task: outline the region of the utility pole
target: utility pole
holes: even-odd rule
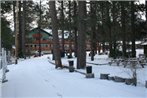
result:
[[[18,15],[19,7],[18,9],[19,5],[19,1],[17,0],[16,3],[16,28],[15,32],[16,30],[15,35],[15,64],[19,63],[17,62],[18,54],[18,41],[19,37],[18,39],[19,35],[18,37],[19,33],[19,22]]]
[[[40,7],[39,20],[39,27],[38,25],[39,29],[39,56],[41,56],[41,0],[40,1]]]

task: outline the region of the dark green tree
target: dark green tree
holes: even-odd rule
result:
[[[2,47],[6,48],[7,50],[11,50],[12,48],[13,43],[14,45],[14,40],[13,36],[12,31],[10,28],[10,24],[9,23],[5,18],[1,18],[1,35]]]
[[[5,18],[8,17],[3,14],[8,13],[12,10],[11,8],[12,2],[7,2],[9,1],[5,2],[7,1],[3,2],[1,2],[1,37],[2,47],[6,48],[7,50],[11,50],[12,46],[14,43],[12,31],[10,28],[10,22]]]

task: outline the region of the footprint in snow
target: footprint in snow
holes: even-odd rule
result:
[[[62,98],[62,95],[59,93],[57,93],[57,97],[58,96]]]

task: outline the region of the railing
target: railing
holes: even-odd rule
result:
[[[1,62],[0,63],[1,64],[0,69],[0,82],[4,83],[4,82],[8,81],[6,79],[6,72],[8,71],[7,66],[7,57],[6,52],[3,47],[1,52],[0,59]]]

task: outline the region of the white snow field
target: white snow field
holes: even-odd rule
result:
[[[104,64],[106,65],[98,65],[86,64],[88,65],[92,65],[93,69],[93,73],[95,74],[95,78],[88,79],[82,74],[76,72],[70,73],[68,69],[55,69],[55,67],[53,64],[49,63],[49,59],[46,57],[51,57],[51,55],[43,55],[45,56],[33,58],[22,61],[18,61],[20,62],[16,65],[14,63],[13,65],[9,65],[8,68],[10,70],[7,74],[7,76],[8,82],[2,84],[2,98],[54,98],[52,97],[61,98],[83,98],[81,97],[88,98],[125,98],[123,97],[130,98],[147,98],[147,88],[145,88],[145,82],[147,79],[146,74],[147,76],[147,66],[144,67],[146,68],[138,67],[137,72],[138,81],[137,82],[137,86],[127,85],[124,83],[120,83],[108,80],[101,80],[100,77],[100,73],[108,73],[113,76],[131,77],[131,72],[129,68],[130,67],[124,68],[121,66],[111,65],[111,66],[106,63],[108,63],[110,59],[105,55],[96,55],[94,63]],[[64,65],[68,65],[68,59],[65,58],[61,60]],[[87,57],[87,62],[91,62],[89,57]],[[86,72],[86,70],[80,70],[78,71]],[[76,61],[75,57],[72,59]],[[73,64],[76,65],[76,63]]]

